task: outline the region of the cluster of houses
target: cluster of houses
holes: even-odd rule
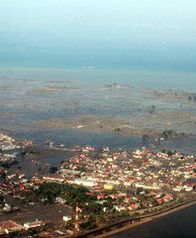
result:
[[[2,217],[5,214],[16,213],[21,209],[18,207],[13,205],[6,201],[6,196],[16,196],[17,193],[28,190],[29,186],[34,186],[34,184],[29,180],[25,178],[25,174],[14,173],[9,171],[9,167],[8,166],[13,164],[16,160],[19,153],[21,149],[32,144],[32,142],[25,140],[20,142],[9,136],[3,133],[0,133],[0,213]],[[4,237],[10,234],[20,232],[26,232],[29,230],[44,226],[46,224],[43,222],[38,220],[25,223],[22,225],[13,220],[6,220],[0,222],[0,236]],[[18,195],[19,198],[23,199],[22,197]]]
[[[17,154],[16,150],[20,148],[20,146],[15,144],[15,139],[6,135],[2,133],[0,133],[0,165],[4,165],[7,166],[15,162]]]
[[[5,237],[4,235],[12,234],[16,233],[15,234],[19,232],[20,233],[25,233],[33,229],[33,230],[40,229],[40,227],[42,227],[46,224],[43,222],[38,220],[32,221],[34,222],[25,223],[22,225],[16,222],[17,221],[10,220],[6,220],[8,221],[4,221],[0,222],[0,237]]]
[[[19,147],[18,146],[17,144],[16,146],[16,142],[15,139],[5,134],[1,133],[0,134],[0,150],[2,151],[13,150]]]
[[[112,203],[113,209],[119,212],[125,211],[130,213],[149,209],[176,201],[180,198],[187,199],[195,194],[196,165],[194,156],[185,155],[178,152],[152,151],[147,148],[138,149],[134,151],[124,150],[112,151],[107,147],[97,149],[90,146],[85,146],[77,149],[75,155],[68,160],[61,162],[59,169],[56,174],[43,176],[37,175],[31,178],[27,178],[25,174],[16,172],[10,172],[9,168],[0,166],[0,214],[15,212],[20,209],[6,201],[6,196],[11,196],[22,201],[26,198],[22,194],[37,188],[44,182],[67,183],[88,187],[90,195],[96,196],[96,203],[103,204],[109,198]],[[26,146],[31,145],[30,141],[17,142],[12,138],[1,133],[0,136],[0,162],[10,160],[15,160],[17,156],[17,150]],[[22,225],[12,220],[0,221],[0,235],[16,232],[25,232],[32,229],[39,229],[45,226],[46,222],[38,220],[31,222],[27,222]],[[66,222],[71,221],[72,216],[62,216],[62,221]],[[56,198],[56,203],[67,203],[60,196]],[[107,212],[107,208],[105,206],[102,211]]]
[[[97,194],[97,200],[103,200],[107,195],[108,191],[111,191],[109,196],[113,198],[115,210],[131,210],[150,207],[154,205],[162,204],[170,202],[176,199],[180,196],[186,198],[194,193],[196,170],[195,158],[192,156],[187,156],[177,152],[154,152],[147,148],[138,149],[134,151],[120,151],[112,152],[107,146],[98,150],[89,146],[80,149],[80,153],[72,158],[68,161],[64,161],[59,172],[59,176],[55,178],[74,184],[81,185],[89,188],[91,192]],[[52,179],[51,177],[45,177],[46,181]]]
[[[0,166],[9,167],[7,166],[11,165],[16,162],[17,156],[19,153],[19,152],[21,149],[26,147],[32,145],[32,141],[25,140],[23,141],[16,141],[14,138],[2,133],[0,133]]]

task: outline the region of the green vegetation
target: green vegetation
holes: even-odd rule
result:
[[[78,205],[81,206],[84,204],[95,200],[95,197],[88,195],[89,191],[88,189],[82,186],[81,186],[66,184],[52,183],[54,182],[46,183],[46,182],[42,184],[41,185],[37,190],[35,190],[36,195],[46,200],[47,203],[52,203],[55,201],[56,197],[60,197],[64,199],[68,205],[74,206]]]
[[[91,229],[96,228],[96,226],[100,224],[104,224],[114,217],[117,218],[116,211],[113,209],[112,198],[110,197],[105,198],[102,203],[98,203],[96,196],[91,194],[88,189],[82,186],[67,184],[63,184],[51,182],[48,183],[44,182],[39,188],[33,191],[33,196],[38,198],[39,200],[44,199],[44,202],[50,204],[55,201],[56,197],[60,197],[65,200],[65,204],[72,206],[74,209],[77,205],[82,209],[82,213],[80,215],[81,220],[84,222],[81,224],[81,228],[86,229]],[[104,209],[107,209],[107,212],[104,212]]]
[[[80,227],[86,230],[88,230],[95,229],[97,226],[95,222],[93,221],[88,220],[87,222],[84,222],[80,224]]]

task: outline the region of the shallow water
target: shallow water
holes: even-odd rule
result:
[[[41,86],[46,81],[51,84],[55,81],[61,85],[65,82],[74,86],[93,87],[115,82],[123,84],[128,84],[132,86],[142,88],[167,89],[183,90],[187,91],[196,92],[196,73],[188,72],[182,72],[156,71],[127,70],[123,69],[97,69],[87,70],[78,68],[74,69],[35,68],[0,68],[0,76],[6,76],[19,79],[23,79],[20,81],[27,83],[29,79],[34,79],[32,85],[38,81],[39,81]]]
[[[112,134],[106,133],[102,134],[96,133],[90,133],[76,130],[66,129],[56,129],[52,130],[47,130],[33,131],[19,132],[15,132],[12,134],[20,138],[24,138],[33,139],[35,143],[40,144],[42,144],[45,140],[49,139],[53,141],[57,144],[64,144],[65,147],[74,147],[75,145],[79,145],[83,146],[85,145],[89,145],[97,147],[108,146],[112,148],[133,148],[145,146],[149,146],[149,142],[142,139],[143,138],[135,137],[128,137],[116,134]]]
[[[107,145],[114,148],[119,147],[135,147],[148,146],[149,142],[144,141],[140,138],[106,133],[92,133],[69,129],[50,129],[36,127],[35,122],[52,118],[70,119],[82,115],[121,117],[121,118],[134,121],[138,117],[142,117],[151,109],[152,105],[156,105],[156,111],[161,110],[194,113],[196,112],[196,106],[187,104],[181,106],[179,102],[162,100],[153,97],[150,92],[143,90],[144,87],[148,88],[169,89],[173,88],[194,91],[196,91],[196,74],[180,73],[145,72],[114,70],[71,70],[37,69],[0,69],[0,129],[4,129],[8,130],[16,135],[35,140],[36,144],[50,138],[58,143],[63,143],[67,146],[81,145],[88,144],[96,146]],[[192,151],[196,144],[195,137],[193,139],[187,138],[183,140],[166,142],[163,146],[179,149],[183,149],[184,146],[186,150]],[[103,85],[114,82],[134,86],[134,88],[115,90],[103,89]]]

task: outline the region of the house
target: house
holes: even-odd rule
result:
[[[34,228],[37,228],[45,225],[46,224],[42,221],[36,220],[33,222],[26,223],[25,222],[24,227],[26,230]]]
[[[0,222],[0,235],[7,234],[18,231],[22,231],[23,230],[23,226],[22,226],[14,221],[12,220],[6,220],[8,221],[4,221]]]
[[[158,204],[163,204],[165,202],[163,198],[157,198],[156,200]]]
[[[97,197],[98,200],[103,199],[104,199],[106,195],[102,193],[100,194],[98,194]]]
[[[140,205],[139,203],[136,203],[131,205],[127,208],[130,210],[135,210],[139,209]]]
[[[9,204],[5,204],[3,208],[3,211],[6,212],[10,212],[12,209],[10,205]]]
[[[64,179],[62,177],[58,176],[53,175],[55,176],[44,176],[43,179],[44,181],[49,182],[63,183],[64,181]]]
[[[187,184],[183,186],[183,190],[186,190],[184,191],[189,192],[193,190],[193,187]]]
[[[72,217],[70,216],[66,216],[68,215],[64,216],[63,215],[63,220],[66,222],[70,221],[71,219],[72,221]]]
[[[126,207],[118,205],[114,205],[113,208],[118,211],[120,212],[121,211],[126,211],[127,210]]]
[[[107,190],[111,190],[115,187],[114,186],[113,184],[105,183],[104,185],[104,189]]]
[[[97,185],[97,182],[91,180],[85,179],[75,179],[72,183],[76,184],[77,185],[82,185],[86,187],[92,187]]]

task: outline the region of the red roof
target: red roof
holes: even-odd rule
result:
[[[22,226],[15,222],[16,221],[9,220],[7,221],[0,222],[0,230],[6,230],[4,229],[11,230],[18,229],[22,229]]]
[[[99,199],[104,199],[105,198],[105,194],[98,194],[97,197]]]

